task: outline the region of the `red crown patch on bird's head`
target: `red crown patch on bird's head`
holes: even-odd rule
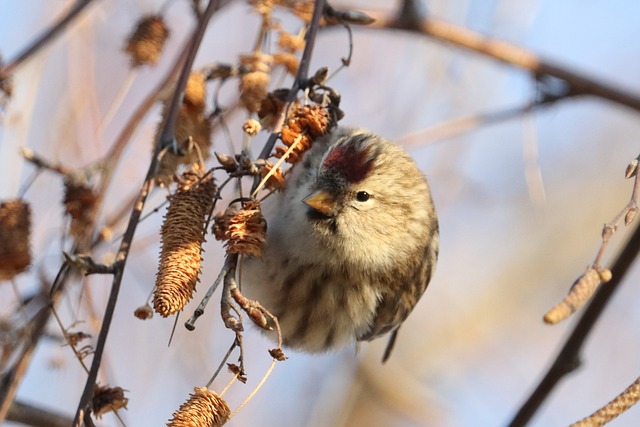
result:
[[[343,177],[348,183],[356,183],[363,180],[371,170],[373,165],[373,157],[371,156],[370,149],[367,145],[359,143],[353,140],[343,143],[337,145],[329,151],[324,160],[322,165],[325,169],[336,173]]]

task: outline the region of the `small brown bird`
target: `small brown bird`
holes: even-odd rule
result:
[[[330,134],[317,140],[299,164],[295,166],[284,192],[269,197],[264,204],[264,214],[268,225],[266,246],[261,258],[251,257],[245,259],[242,272],[242,285],[246,295],[257,300],[279,319],[285,346],[309,352],[321,352],[338,348],[356,341],[368,341],[390,332],[391,336],[383,360],[388,359],[398,330],[424,292],[431,278],[438,257],[439,237],[438,221],[427,181],[413,160],[401,149],[383,138],[363,129],[337,128]]]

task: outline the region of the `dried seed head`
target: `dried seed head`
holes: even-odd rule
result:
[[[309,105],[296,108],[292,111],[289,118],[282,129],[281,138],[286,147],[290,147],[296,144],[287,158],[286,161],[293,164],[299,162],[302,158],[303,154],[309,149],[316,138],[329,132],[333,125],[330,114],[327,108],[320,105]],[[276,147],[275,157],[282,157],[287,150],[285,147]]]
[[[206,98],[205,83],[203,73],[192,73],[188,81],[183,102],[179,110],[176,126],[175,135],[179,153],[175,153],[172,148],[167,149],[160,161],[156,175],[156,181],[163,186],[167,186],[173,181],[180,165],[187,165],[197,163],[201,160],[206,160],[210,154],[212,128],[210,119],[204,110],[204,102]],[[158,141],[162,124],[168,113],[169,100],[166,100],[163,107],[162,118],[157,128],[154,143]]]
[[[245,55],[240,58],[241,67],[246,71],[241,75],[239,87],[241,104],[251,113],[259,111],[261,103],[267,96],[270,79],[269,74],[272,60],[271,56],[258,53],[249,55]]]
[[[154,15],[149,15],[141,18],[137,23],[133,33],[129,36],[125,50],[130,57],[132,66],[136,67],[147,64],[154,65],[157,63],[164,46],[165,42],[169,35],[169,31],[162,17]]]
[[[0,280],[10,280],[27,269],[31,262],[30,248],[31,210],[29,204],[19,199],[14,199],[0,203]]]
[[[229,226],[229,221],[235,214],[237,210],[231,207],[228,208],[228,209],[220,211],[215,215],[211,232],[214,236],[216,240],[220,241],[224,241],[228,239],[226,232]]]
[[[296,76],[299,67],[299,63],[298,59],[295,54],[287,52],[278,52],[273,55],[273,60],[275,65],[279,65],[284,67],[291,76]]]
[[[243,123],[243,128],[244,132],[250,136],[255,136],[261,130],[261,126],[259,122],[257,120],[253,119],[248,119]]]
[[[98,196],[94,192],[92,188],[82,181],[67,177],[64,181],[64,203],[67,214],[71,217],[70,230],[70,234],[75,237],[81,237],[90,229],[94,219],[95,211],[97,207]]]
[[[168,421],[167,427],[216,427],[224,425],[229,419],[230,413],[230,408],[224,399],[215,392],[204,387],[200,388],[196,387],[186,402],[180,406],[180,408],[173,413],[172,419]]]
[[[134,316],[139,319],[141,320],[145,320],[149,319],[153,317],[153,310],[149,304],[148,303],[144,305],[137,308],[134,312]]]
[[[125,410],[129,399],[124,396],[124,390],[120,387],[114,387],[112,388],[104,386],[96,385],[91,404],[92,411],[97,418],[99,418],[104,414],[111,411],[115,411],[124,408]]]
[[[305,42],[304,37],[299,35],[295,35],[285,32],[280,32],[277,44],[282,49],[287,52],[295,53],[303,50],[305,46]]]
[[[265,183],[265,188],[271,191],[280,191],[284,190],[286,183],[285,176],[281,168],[276,168],[267,179]],[[269,162],[265,162],[260,168],[259,171],[261,178],[264,179],[273,169],[273,164]]]
[[[178,183],[178,188],[175,194],[170,197],[170,201],[161,230],[161,236],[162,246],[159,265],[154,292],[154,310],[164,317],[170,316],[183,309],[186,304],[191,298],[197,282],[200,271],[202,244],[204,240],[204,228],[206,217],[211,209],[216,188],[211,175],[198,182],[198,179],[203,175],[196,170],[185,173]]]
[[[254,200],[243,203],[243,207],[239,210],[229,209],[216,215],[212,231],[218,240],[226,240],[227,252],[232,253],[243,254],[251,256],[260,256],[265,242],[266,234],[266,223],[262,215],[259,202]]]

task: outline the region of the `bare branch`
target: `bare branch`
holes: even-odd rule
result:
[[[7,416],[7,420],[35,427],[68,427],[72,422],[71,417],[39,407],[35,406],[19,401],[14,401],[9,409]]]
[[[417,26],[399,19],[379,18],[367,28],[403,30],[413,32],[493,58],[504,63],[530,71],[538,81],[550,77],[559,79],[565,82],[569,90],[566,96],[588,95],[595,96],[640,111],[640,95],[633,95],[631,90],[618,88],[546,59],[526,49],[511,43],[482,35],[460,26],[438,19],[427,17]]]

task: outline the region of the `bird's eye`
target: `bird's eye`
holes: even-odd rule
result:
[[[356,193],[356,199],[361,202],[365,202],[370,199],[370,195],[368,192],[364,191],[360,191]]]

